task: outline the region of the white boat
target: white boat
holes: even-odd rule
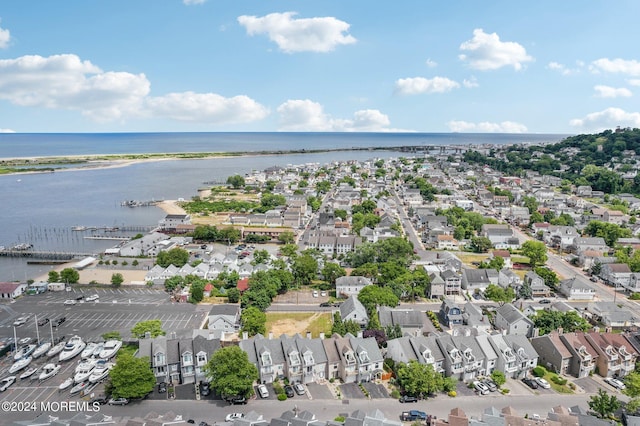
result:
[[[37,370],[37,368],[33,367],[31,367],[26,370],[19,376],[21,380],[22,379],[25,379],[31,377]]]
[[[75,369],[77,370],[76,371],[74,377],[74,383],[78,383],[86,381],[94,370],[95,364],[83,363]]]
[[[19,359],[18,361],[14,362],[14,364],[10,367],[9,372],[11,374],[15,373],[25,368],[31,363],[32,359],[29,355],[28,357]]]
[[[99,353],[99,358],[106,359],[108,360],[114,356],[122,346],[122,341],[113,339],[106,341],[104,345],[104,349]]]
[[[69,339],[64,347],[64,349],[60,352],[59,357],[59,361],[64,361],[69,360],[73,358],[82,352],[86,346],[86,344],[80,337],[76,335]]]
[[[92,356],[94,351],[97,347],[97,343],[92,342],[88,342],[90,343],[87,343],[84,350],[82,351],[81,356],[82,359],[88,358]]]
[[[38,358],[48,352],[51,347],[51,343],[49,342],[45,342],[41,344],[34,350],[32,356],[34,359]]]
[[[14,357],[14,361],[17,361],[23,358],[29,357],[34,351],[36,349],[37,345],[33,344],[28,344],[30,345],[25,345],[19,348],[17,352],[15,353]]]
[[[97,343],[92,355],[94,357],[100,358],[99,357],[100,353],[104,350],[105,342],[100,342],[98,343]]]
[[[47,357],[52,357],[58,355],[64,348],[66,344],[66,342],[60,342],[49,349],[46,354]]]
[[[45,380],[56,375],[62,366],[54,364],[53,363],[49,363],[44,366],[40,375],[39,376],[39,380]]]
[[[90,395],[93,390],[98,384],[96,383],[90,383],[86,385],[82,390],[81,396],[84,397]]]
[[[97,383],[103,380],[108,376],[111,369],[113,365],[109,363],[99,363],[94,369],[88,379],[90,383]]]
[[[89,383],[85,381],[80,383],[79,383],[72,387],[70,393],[72,395],[76,394],[80,392],[86,388],[88,384]]]
[[[71,377],[72,378],[68,378],[59,385],[59,390],[63,390],[68,388],[69,387],[73,384],[73,378]]]

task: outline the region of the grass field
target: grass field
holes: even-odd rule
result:
[[[457,253],[456,256],[465,264],[471,266],[474,262],[476,263],[480,263],[487,260],[489,255],[487,254],[465,253]]]
[[[268,312],[266,326],[267,333],[271,332],[276,337],[282,334],[291,336],[298,333],[305,337],[307,332],[311,332],[312,338],[317,338],[322,331],[327,336],[331,335],[332,319],[331,314],[326,312],[318,313],[290,312],[283,313],[281,312]]]

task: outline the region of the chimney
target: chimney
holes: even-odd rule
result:
[[[273,332],[269,332],[268,337],[269,340],[272,340],[273,338]]]
[[[311,339],[312,337],[312,333],[309,331],[306,332],[306,337],[307,339]]]
[[[247,340],[248,338],[248,332],[244,331],[242,334],[242,338],[243,340]]]
[[[563,333],[563,329],[562,327],[558,327],[557,331],[559,335],[562,335]]]
[[[363,332],[361,329],[359,332],[358,330],[357,337],[359,338],[363,338]]]
[[[319,334],[319,338],[323,340],[324,338],[325,340],[325,334],[324,332],[320,332]]]

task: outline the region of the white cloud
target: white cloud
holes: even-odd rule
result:
[[[88,61],[81,61],[78,56],[69,54],[46,57],[38,56],[24,56],[14,59],[0,60],[0,98],[21,106],[42,107],[56,109],[79,110],[83,114],[98,120],[107,120],[120,118],[124,115],[137,111],[143,98],[149,93],[150,84],[145,75],[122,72],[105,72]]]
[[[608,86],[602,85],[597,85],[593,87],[596,92],[596,97],[607,98],[627,97],[631,97],[632,93],[629,89],[625,88],[616,88]]]
[[[10,129],[6,129],[0,128],[0,133],[17,133],[14,130]]]
[[[633,60],[625,60],[618,58],[612,60],[607,58],[602,58],[592,62],[589,68],[594,73],[604,72],[625,74],[632,76],[640,76],[640,62]]]
[[[506,121],[499,123],[483,122],[477,123],[462,121],[452,121],[447,122],[447,125],[452,132],[491,133],[523,133],[527,132],[527,127],[524,125],[516,122]]]
[[[474,88],[479,86],[479,85],[476,78],[472,76],[471,78],[463,80],[463,86],[466,88]]]
[[[569,125],[590,131],[600,131],[614,128],[618,126],[625,127],[640,127],[640,112],[627,112],[619,108],[611,107],[602,111],[591,113],[580,119],[572,119]]]
[[[355,43],[356,39],[347,33],[351,25],[333,17],[323,17],[295,19],[296,12],[286,12],[284,13],[274,13],[261,17],[244,15],[237,18],[239,23],[246,28],[247,34],[251,35],[262,34],[267,34],[270,40],[275,42],[282,51],[289,53],[309,51],[316,52],[325,52],[332,51],[338,45],[343,45]]]
[[[334,119],[324,112],[323,106],[316,102],[307,99],[305,100],[289,100],[280,105],[277,110],[280,116],[280,131],[314,131],[337,132],[374,132],[403,131],[401,130],[388,128],[390,121],[388,116],[375,109],[369,109],[356,111],[352,119]]]
[[[630,79],[626,81],[629,83],[627,84],[634,86],[640,86],[640,79]]]
[[[227,98],[211,93],[200,94],[191,92],[175,93],[157,97],[150,97],[150,83],[144,74],[134,74],[125,72],[103,71],[89,61],[82,61],[77,55],[67,54],[47,57],[35,56],[25,56],[15,59],[0,60],[0,98],[21,106],[80,111],[84,115],[98,121],[106,121],[131,118],[156,117],[170,118],[180,121],[214,123],[244,123],[264,118],[269,113],[267,109],[247,96],[238,96]]]
[[[212,93],[205,93],[184,92],[180,93],[171,93],[164,96],[150,98],[145,101],[148,112],[154,117],[163,117],[185,122],[191,122],[221,124],[246,123],[263,119],[269,114],[268,109],[249,97],[241,95],[228,98]]]
[[[426,93],[444,93],[460,87],[460,84],[445,77],[440,77],[438,76],[431,79],[427,79],[422,77],[407,78],[403,79],[398,79],[395,84],[396,91],[401,94],[406,95],[410,95]]]
[[[205,0],[183,0],[183,3],[186,5],[196,5],[203,4],[207,1]]]
[[[527,54],[525,48],[521,45],[515,42],[502,42],[496,33],[488,34],[481,29],[475,29],[473,32],[473,39],[464,42],[460,45],[460,49],[468,53],[459,55],[460,59],[468,62],[472,68],[480,70],[494,70],[506,66],[512,66],[516,70],[522,69],[524,63],[533,61],[533,58]]]
[[[576,66],[573,68],[567,67],[566,65],[556,62],[550,62],[547,66],[548,69],[559,72],[561,75],[566,76],[572,75],[580,73],[582,68],[586,65],[581,61],[576,61]]]
[[[10,31],[6,29],[4,29],[0,27],[0,49],[3,49],[8,47],[10,39]]]
[[[429,58],[429,59],[426,60],[425,63],[428,68],[433,68],[437,67],[438,63],[434,61]]]

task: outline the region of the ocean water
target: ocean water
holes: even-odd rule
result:
[[[357,147],[388,147],[414,145],[450,145],[500,143],[539,143],[560,141],[563,135],[445,134],[388,134],[192,133],[169,134],[0,134],[0,158],[119,153],[182,152],[247,152],[246,156],[215,159],[175,160],[140,163],[124,167],[72,170],[49,173],[38,173],[0,176],[0,216],[3,222],[0,228],[0,246],[10,246],[21,243],[31,243],[36,250],[67,251],[95,253],[115,245],[115,241],[100,241],[84,239],[85,233],[70,231],[75,226],[121,227],[155,225],[165,214],[157,207],[130,208],[120,206],[123,200],[140,200],[190,198],[207,182],[225,180],[230,175],[243,174],[273,166],[309,163],[325,164],[334,161],[397,157],[404,155],[396,151],[336,151],[317,153],[285,154],[263,156],[251,155],[252,151],[284,151],[298,149],[335,149]],[[0,258],[0,281],[26,280],[47,272],[51,267],[40,265],[26,265],[25,259]]]

